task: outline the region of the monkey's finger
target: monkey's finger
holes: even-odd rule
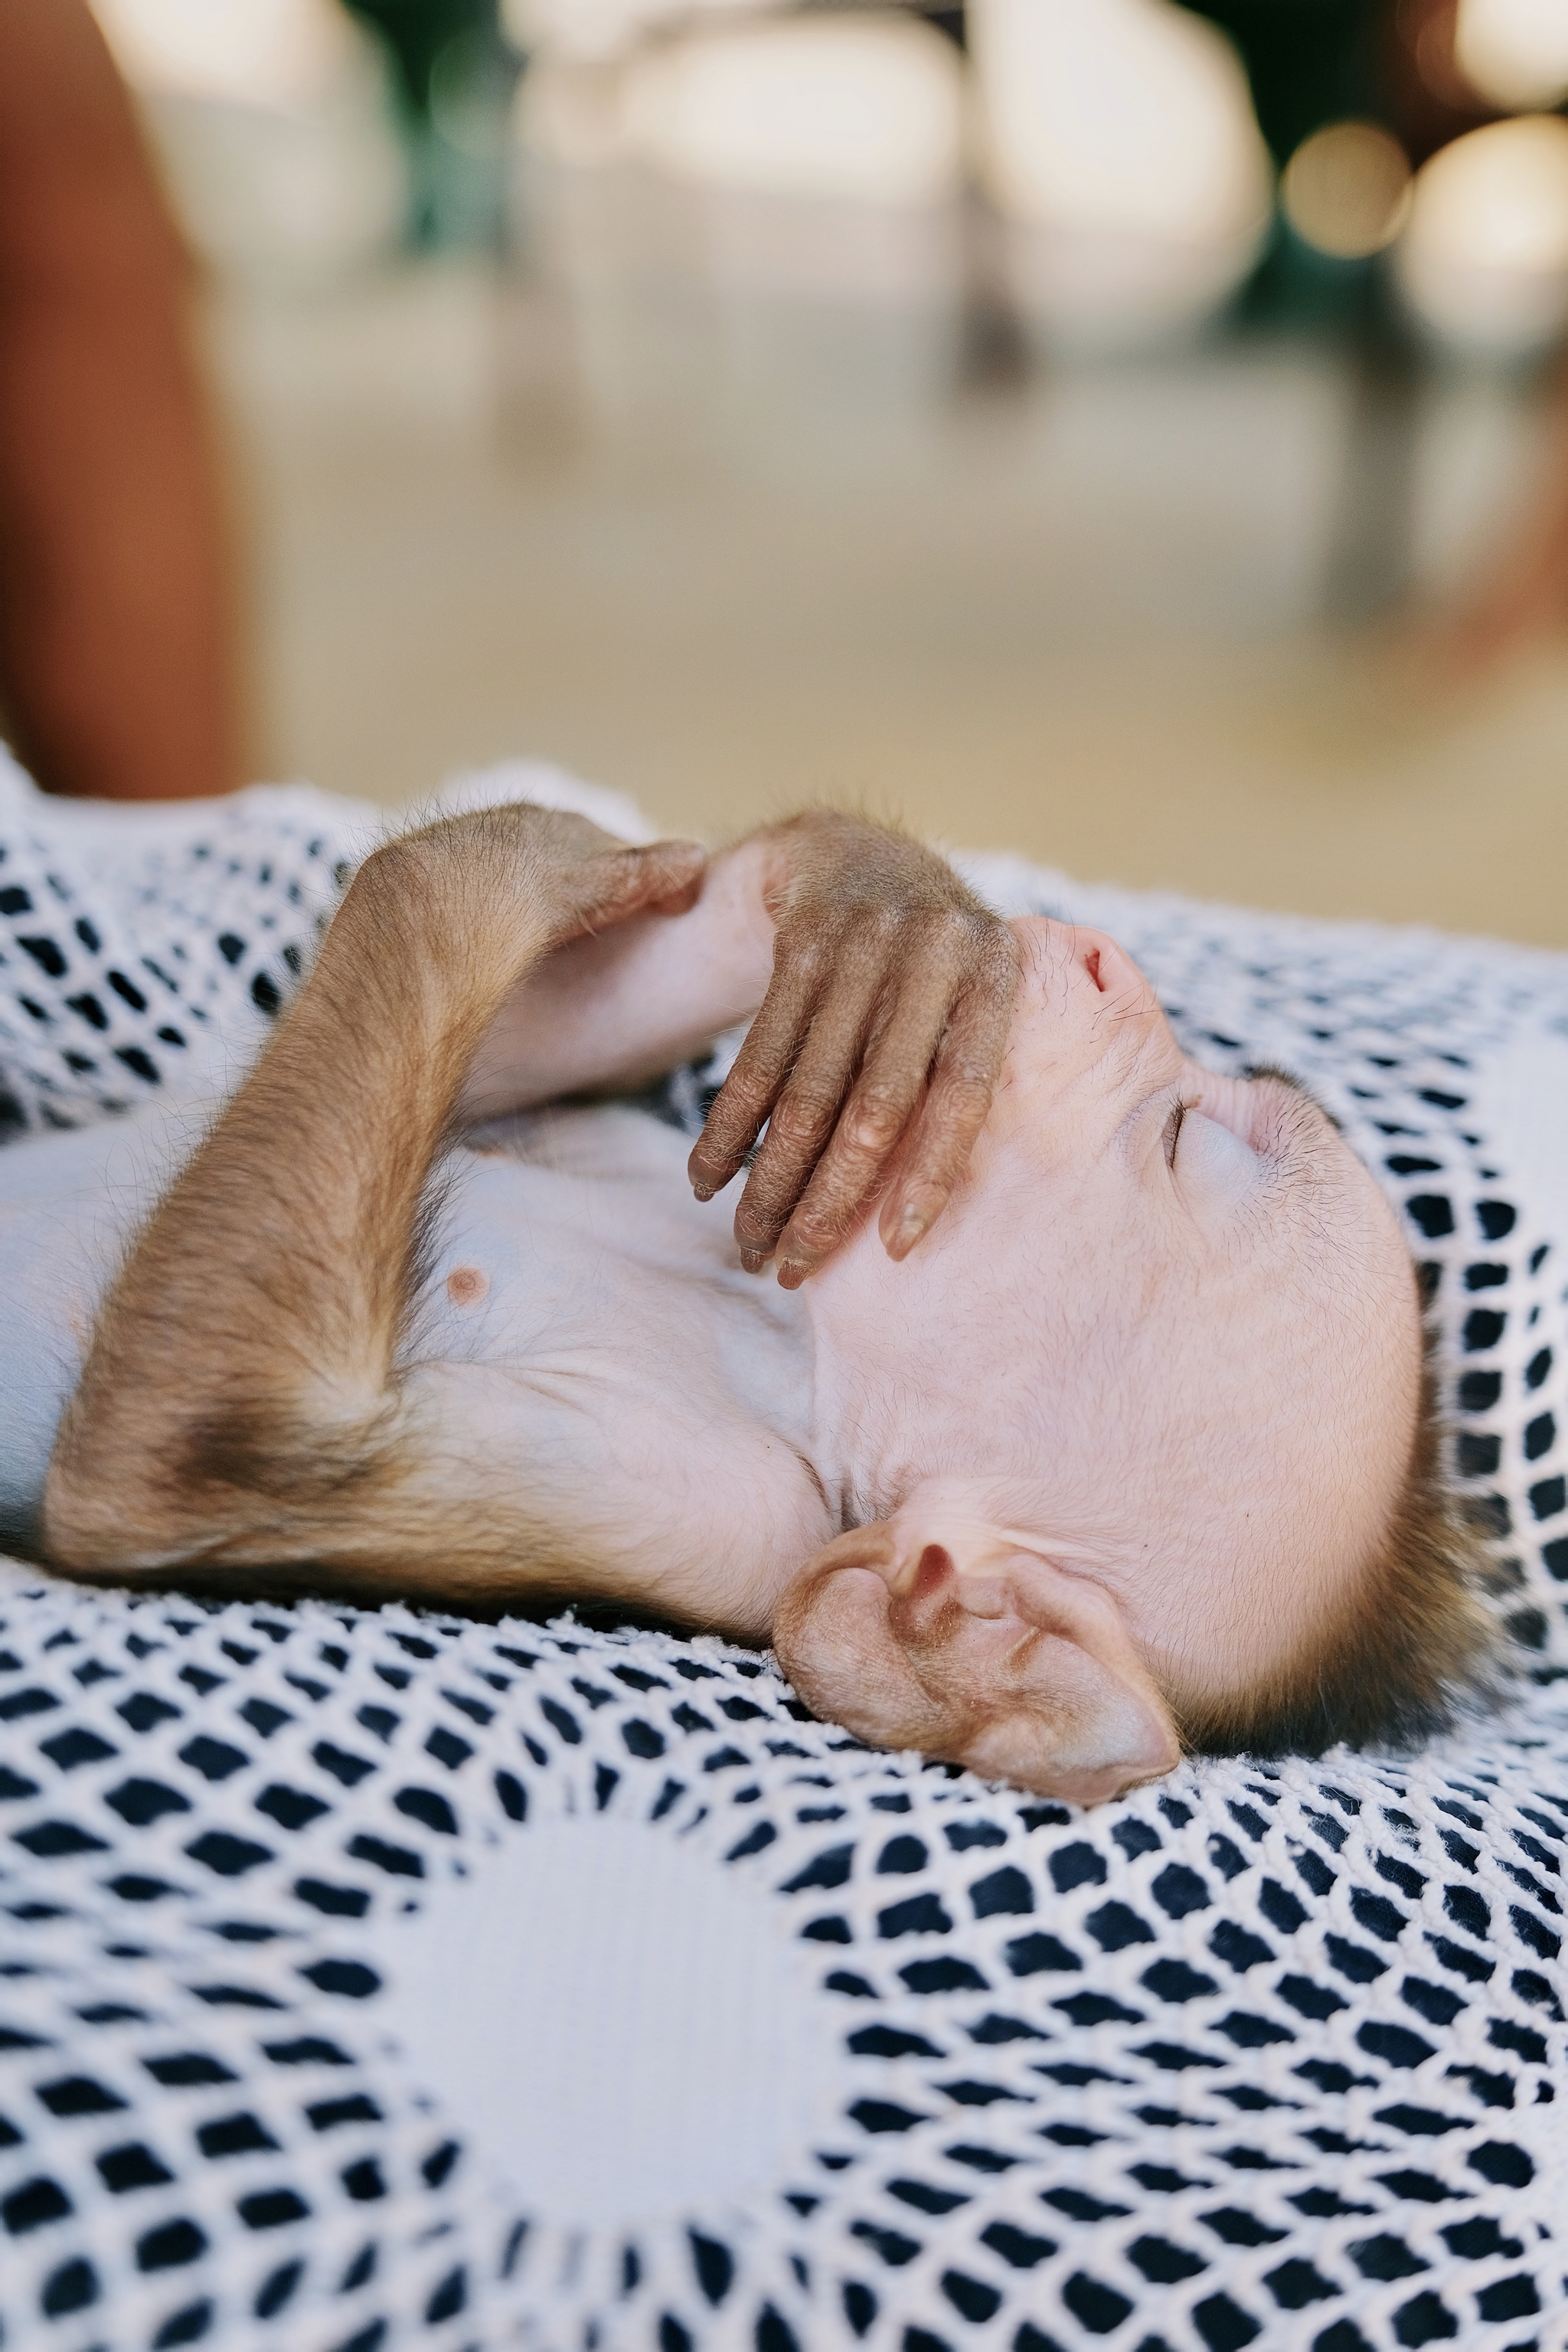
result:
[[[797,1061],[772,1112],[766,1132],[735,1213],[735,1237],[748,1268],[759,1271],[791,1217],[836,1127],[854,1081],[882,980],[874,969],[850,969],[841,977],[827,1003],[817,1012]]]
[[[651,845],[643,854],[649,866],[647,896],[642,902],[641,911],[672,917],[689,912],[701,894],[710,864],[709,854],[704,845],[682,840]]]
[[[809,1028],[815,1003],[820,993],[826,963],[824,951],[809,946],[775,972],[765,997],[712,1107],[688,1162],[688,1176],[699,1199],[710,1199],[733,1178],[773,1110]]]
[[[606,929],[643,911],[679,912],[689,907],[700,893],[709,860],[702,845],[689,841],[665,841],[644,846],[622,848],[573,870],[568,887],[570,909],[562,936]]]
[[[861,1073],[810,1179],[778,1241],[779,1277],[782,1286],[794,1288],[826,1260],[849,1234],[915,1115],[942,1038],[952,992],[952,978],[937,971],[902,992],[889,1023],[866,1055]]]
[[[991,1106],[1006,1045],[1016,973],[1016,963],[1007,974],[989,974],[985,985],[970,989],[955,1006],[932,1065],[930,1083],[901,1168],[883,1206],[878,1225],[887,1253],[897,1261],[908,1255],[940,1215],[966,1168]]]

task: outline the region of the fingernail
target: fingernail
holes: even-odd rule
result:
[[[714,1198],[715,1187],[706,1180],[693,1180],[692,1188],[695,1198],[700,1202],[707,1202]]]
[[[922,1210],[910,1204],[904,1209],[898,1224],[896,1236],[900,1251],[908,1251],[917,1243],[928,1227],[929,1217]]]
[[[742,1265],[745,1271],[753,1275],[763,1272],[766,1263],[765,1254],[752,1250],[742,1249],[740,1254]]]
[[[810,1269],[807,1265],[796,1261],[784,1260],[780,1263],[778,1270],[778,1281],[780,1286],[792,1291],[801,1286]]]

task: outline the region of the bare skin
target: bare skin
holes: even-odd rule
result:
[[[1015,925],[1026,960],[1003,1080],[968,1173],[939,1228],[890,1284],[864,1249],[847,1249],[814,1283],[819,1410],[858,1439],[822,1466],[847,1483],[847,1533],[804,1570],[780,1601],[774,1643],[805,1696],[882,1744],[919,1746],[1089,1801],[1173,1763],[1179,1715],[1206,1692],[1253,1686],[1329,1624],[1387,1521],[1413,1436],[1419,1399],[1420,1326],[1408,1255],[1377,1185],[1321,1110],[1281,1077],[1218,1078],[1183,1055],[1142,973],[1104,934],[1033,919]],[[897,1361],[919,1364],[920,1380],[890,1388]]]
[[[374,1591],[597,1592],[775,1643],[803,1695],[852,1729],[1090,1803],[1172,1766],[1183,1706],[1205,1689],[1250,1688],[1322,1630],[1386,1525],[1415,1422],[1420,1342],[1408,1258],[1374,1183],[1321,1114],[1282,1080],[1218,1080],[1182,1055],[1143,978],[1111,940],[1044,920],[996,923],[929,852],[828,817],[799,821],[703,866],[689,845],[620,852],[578,821],[509,810],[434,829],[369,861],[272,1047],[146,1228],[103,1312],[48,1475],[49,1553],[85,1573],[232,1577],[247,1564]],[[434,1213],[427,1178],[454,1124],[638,1078],[763,1006],[681,1186],[677,1139],[629,1110],[542,1110]],[[730,1237],[705,1201],[772,1113]],[[742,1270],[773,1251],[781,1283],[758,1285]]]

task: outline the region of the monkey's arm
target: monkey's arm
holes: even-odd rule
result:
[[[313,972],[257,1067],[150,1220],[108,1300],[52,1457],[45,1500],[46,1547],[60,1563],[93,1571],[315,1559],[352,1570],[419,1558],[429,1400],[396,1354],[418,1274],[421,1200],[474,1048],[521,971],[563,940],[653,905],[688,900],[705,861],[690,844],[626,850],[579,818],[510,807],[437,825],[378,851],[359,872],[329,932]]]
[[[706,1199],[731,1181],[766,1122],[767,1131],[735,1213],[736,1242],[753,1271],[776,1253],[781,1283],[794,1287],[838,1247],[880,1188],[880,1231],[890,1255],[902,1257],[941,1213],[986,1116],[1005,1044],[1019,962],[1014,937],[935,852],[891,829],[820,810],[759,832],[713,860],[692,910],[673,923],[645,917],[562,948],[530,971],[488,1030],[463,1092],[463,1115],[476,1119],[573,1091],[635,1082],[665,1072],[735,1023],[757,1015],[690,1160],[692,1185]]]

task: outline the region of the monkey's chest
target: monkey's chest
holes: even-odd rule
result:
[[[430,1266],[410,1343],[422,1358],[491,1368],[521,1396],[579,1401],[607,1422],[753,1423],[801,1452],[807,1446],[811,1412],[810,1329],[800,1297],[742,1271],[731,1235],[732,1201],[698,1204],[685,1179],[686,1139],[643,1113],[615,1105],[545,1112],[511,1123],[499,1148],[459,1155],[434,1225]]]

